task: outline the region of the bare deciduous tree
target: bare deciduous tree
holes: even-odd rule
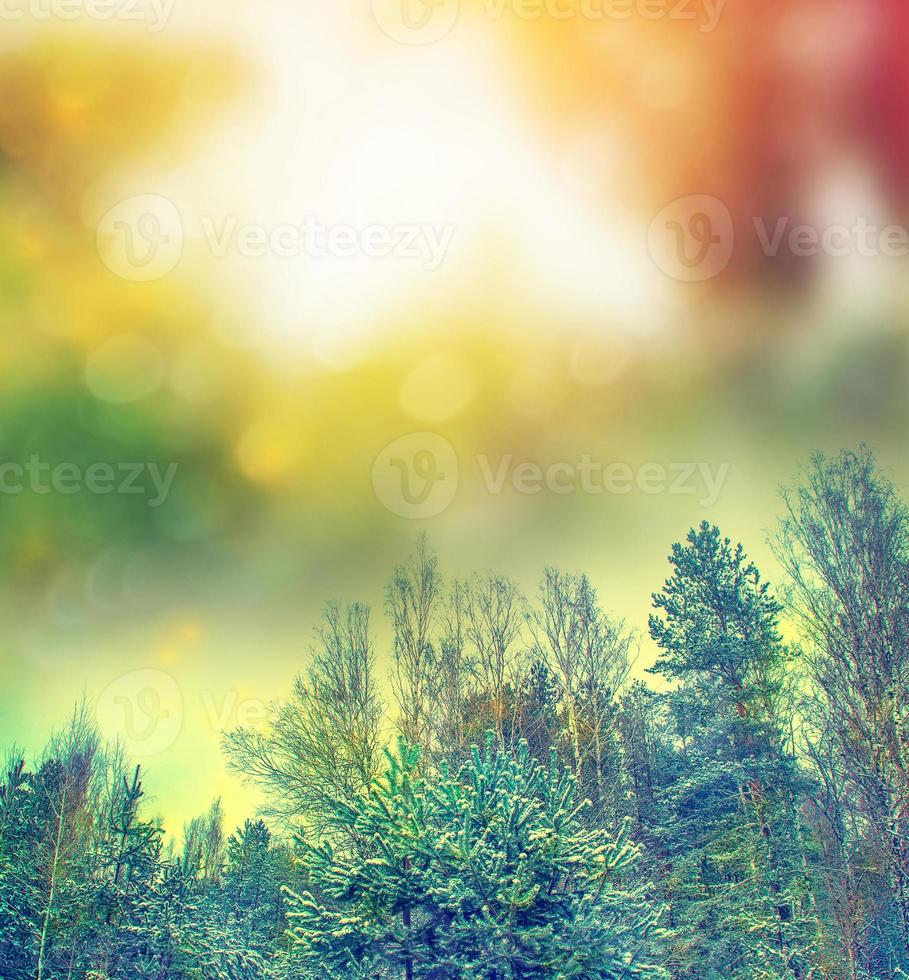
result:
[[[442,585],[436,554],[429,548],[425,534],[420,536],[416,552],[406,564],[396,569],[386,589],[385,608],[393,626],[392,682],[398,713],[397,723],[402,736],[410,743],[429,747],[440,682],[441,654],[434,641],[442,598]]]
[[[270,814],[290,824],[303,820],[319,826],[326,800],[353,795],[372,781],[380,769],[382,705],[374,678],[374,651],[369,632],[369,610],[366,606],[329,603],[317,633],[312,663],[305,676],[298,674],[290,700],[272,704],[267,728],[263,731],[246,727],[227,733],[224,743],[231,767],[245,777],[263,786],[268,792]]]
[[[499,745],[505,746],[505,722],[509,709],[509,693],[517,684],[527,613],[526,600],[517,585],[506,577],[490,574],[486,576],[475,576],[464,586],[464,631],[475,658],[479,700],[486,701]]]
[[[807,636],[806,659],[817,693],[816,707],[824,743],[833,753],[815,751],[814,759],[832,807],[843,793],[854,794],[861,824],[859,835],[878,852],[887,870],[893,908],[905,941],[909,943],[909,513],[890,482],[876,471],[871,453],[865,449],[831,458],[817,455],[803,485],[783,495],[788,509],[774,547],[792,582],[791,605]]]
[[[435,735],[433,742],[448,754],[463,752],[466,748],[466,735],[471,688],[476,667],[468,652],[465,633],[465,619],[466,587],[464,583],[456,581],[452,586],[442,614],[442,626],[439,654],[437,697],[438,712],[435,722]]]
[[[608,800],[617,796],[617,759],[616,698],[630,671],[634,639],[621,622],[611,620],[599,606],[597,594],[586,575],[570,575],[551,567],[546,569],[540,587],[539,607],[531,615],[535,645],[539,656],[552,667],[559,681],[566,727],[574,766],[598,808],[606,806]]]

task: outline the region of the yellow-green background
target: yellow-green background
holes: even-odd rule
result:
[[[227,772],[201,699],[280,697],[307,661],[310,633],[324,600],[337,596],[374,605],[379,667],[388,663],[388,634],[381,615],[383,581],[425,528],[448,576],[496,568],[532,590],[545,563],[589,572],[608,607],[641,632],[671,544],[705,516],[742,541],[772,579],[776,570],[763,537],[780,512],[777,490],[814,451],[868,442],[898,484],[906,481],[908,270],[906,260],[766,260],[747,244],[747,215],[822,221],[853,211],[903,221],[899,143],[855,127],[853,108],[874,109],[874,87],[863,72],[876,52],[887,67],[886,24],[851,34],[853,4],[731,4],[710,36],[683,22],[486,21],[469,1],[450,36],[425,48],[400,45],[378,30],[367,2],[177,3],[164,31],[117,23],[16,21],[0,24],[0,448],[3,460],[178,462],[172,497],[156,511],[141,497],[0,495],[0,738],[35,752],[83,693],[92,700],[124,673],[151,668],[171,673],[182,691],[186,717],[178,740],[146,763],[155,805],[173,829],[221,794],[232,822],[256,806],[256,797]],[[99,216],[123,198],[147,192],[167,196],[190,224],[205,214],[271,225],[315,214],[324,222],[423,221],[456,227],[451,251],[437,272],[395,260],[217,259],[191,234],[176,270],[146,285],[117,278],[100,260],[94,235]],[[471,461],[478,452],[547,464],[590,456],[603,462],[730,464],[722,495],[709,511],[690,495],[487,494]],[[669,200],[696,192],[722,197],[745,230],[728,271],[703,284],[677,283],[658,269],[645,250],[650,220]],[[413,523],[386,511],[371,488],[372,461],[392,439],[422,429],[445,435],[462,461],[460,493],[444,514]],[[146,359],[117,363],[117,340],[138,341]],[[642,634],[640,669],[654,654]]]

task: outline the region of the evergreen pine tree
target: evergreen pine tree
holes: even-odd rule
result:
[[[659,912],[632,884],[638,853],[622,826],[614,836],[586,827],[581,817],[586,803],[575,798],[575,776],[553,761],[549,769],[533,759],[524,743],[514,752],[498,750],[491,737],[484,752],[474,750],[470,762],[455,774],[418,770],[419,750],[400,743],[382,779],[354,802],[339,800],[334,815],[338,828],[353,828],[358,846],[341,850],[330,842],[304,843],[303,861],[311,883],[308,892],[290,895],[292,935],[308,975],[330,974],[347,977],[402,976],[408,978],[655,978],[664,974],[653,958]]]
[[[814,938],[813,916],[805,893],[806,879],[794,801],[799,775],[784,742],[779,705],[789,658],[776,625],[780,607],[739,544],[736,548],[706,521],[681,544],[674,545],[669,559],[674,571],[653,603],[660,614],[650,617],[650,633],[662,651],[654,669],[679,685],[668,698],[682,760],[678,776],[665,790],[667,822],[660,834],[672,856],[672,869],[665,883],[679,933],[676,955],[683,974],[727,980],[734,978],[804,977]]]

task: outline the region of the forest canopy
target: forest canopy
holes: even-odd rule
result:
[[[546,567],[534,596],[494,572],[449,581],[426,537],[387,583],[384,612],[392,627],[390,704],[383,703],[369,608],[331,601],[316,629],[310,664],[261,726],[230,731],[223,747],[232,770],[264,790],[265,809],[230,832],[218,801],[174,838],[148,812],[144,771],[100,737],[84,704],[31,761],[12,745],[0,773],[0,976],[7,980],[167,978],[570,978],[708,980],[895,980],[909,976],[909,512],[867,450],[815,457],[799,482],[784,493],[781,519],[769,535],[784,578],[771,586],[740,545],[706,520],[669,549],[667,579],[654,595],[648,630],[659,651],[649,684],[636,661],[637,634],[609,611],[587,575]],[[797,627],[798,643],[784,642],[783,622]]]

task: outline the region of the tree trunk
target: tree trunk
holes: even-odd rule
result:
[[[66,790],[64,785],[61,797],[60,810],[57,816],[57,828],[54,845],[49,894],[47,905],[43,918],[39,949],[36,980],[42,980],[49,924],[55,896],[56,888],[57,869],[62,842],[66,801]]]

